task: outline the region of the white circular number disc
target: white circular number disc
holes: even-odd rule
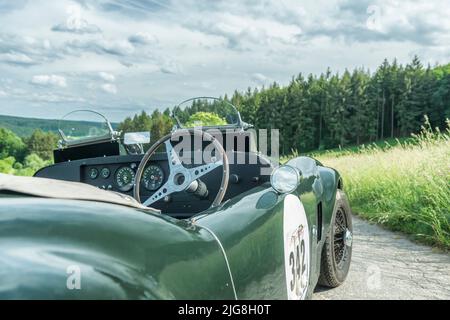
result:
[[[307,219],[305,211],[300,199],[296,196],[289,194],[284,199],[283,227],[284,245],[284,254],[287,294],[289,300],[293,300],[304,299],[308,290],[310,261],[310,256],[309,231]]]

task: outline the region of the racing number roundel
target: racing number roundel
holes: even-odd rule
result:
[[[296,196],[288,194],[284,200],[283,226],[284,246],[284,254],[287,294],[289,300],[300,299],[304,299],[307,292],[309,280],[310,256],[309,231],[307,219],[305,211],[300,199]]]

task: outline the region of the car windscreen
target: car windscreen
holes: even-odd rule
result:
[[[106,138],[110,138],[112,134],[111,126],[108,120],[101,114],[91,110],[76,110],[65,115],[59,122],[59,132],[64,142],[68,144],[73,144],[82,143],[86,141],[99,140]]]
[[[199,97],[187,100],[181,103],[173,109],[173,115],[181,128],[208,127],[224,127],[232,125],[238,125],[240,120],[238,111],[237,111],[236,107],[229,102],[225,100],[217,98],[205,97]]]

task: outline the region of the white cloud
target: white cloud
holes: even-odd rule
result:
[[[56,75],[35,75],[30,82],[37,85],[48,86],[67,87],[67,85],[65,77]]]
[[[82,16],[83,13],[81,7],[78,5],[69,5],[66,9],[67,17],[65,22],[56,25],[52,27],[51,31],[72,33],[81,34],[91,34],[100,33],[101,31],[99,27],[93,24],[88,23]]]
[[[45,102],[50,103],[81,103],[85,102],[85,99],[78,97],[68,95],[64,95],[52,93],[43,93],[45,94],[38,93],[34,93],[30,95],[32,96],[28,96],[27,99],[33,101]]]
[[[137,32],[139,33],[135,33],[135,34],[128,37],[128,41],[136,45],[145,45],[158,43],[158,41],[156,37],[155,36],[148,33],[142,32]]]
[[[34,62],[28,55],[21,53],[13,52],[11,53],[1,53],[0,56],[0,62],[1,62],[14,65],[20,65],[27,66],[35,64],[35,60]]]
[[[79,24],[71,25],[64,23],[58,24],[52,27],[52,31],[59,32],[65,32],[81,34],[89,34],[100,33],[101,31],[99,27],[95,25],[91,24],[90,24],[85,20],[81,20],[80,19]]]
[[[105,81],[110,82],[114,82],[115,80],[115,76],[112,74],[105,72],[99,72],[99,74],[100,78],[104,80]]]
[[[267,85],[271,80],[266,76],[260,73],[254,73],[253,75],[252,73],[251,79],[253,82],[260,86],[265,85]]]
[[[112,84],[108,84],[110,83],[101,85],[101,89],[105,92],[107,93],[114,94],[114,95],[117,94],[117,89],[116,85]]]
[[[172,60],[167,59],[163,59],[163,61],[159,63],[161,64],[160,69],[161,72],[167,74],[178,74],[182,73],[182,69],[180,65],[176,62]]]
[[[8,86],[5,88],[7,92],[0,90],[0,97],[7,97],[17,101],[37,102],[50,103],[57,103],[61,102],[74,103],[76,102],[81,103],[86,101],[82,97],[64,93],[57,92],[57,93],[49,91],[47,92],[35,92],[28,90],[21,89],[14,86]],[[23,109],[19,111],[24,111]]]
[[[284,23],[284,22],[262,17],[255,18],[245,15],[238,15],[220,12],[213,14],[207,18],[199,16],[197,21],[193,20],[187,25],[194,29],[200,30],[205,33],[223,37],[227,40],[229,49],[247,49],[252,45],[269,45],[274,42],[278,42],[284,44],[294,44],[298,42],[298,38],[302,32],[301,28],[297,25]]]
[[[38,39],[34,37],[22,35],[15,33],[0,33],[0,63],[15,66],[29,67],[40,64],[54,61],[61,58],[57,51],[53,48],[49,39]],[[0,14],[0,20],[1,18],[1,12]]]
[[[125,56],[133,54],[136,51],[133,45],[127,41],[123,40],[112,40],[103,38],[98,40],[91,40],[93,39],[85,40],[75,39],[70,41],[65,44],[67,54],[79,54],[89,52],[100,54],[107,54],[119,56]]]

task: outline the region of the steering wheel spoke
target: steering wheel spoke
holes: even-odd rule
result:
[[[222,160],[218,160],[214,162],[188,169],[190,176],[192,180],[195,180],[201,177],[219,167],[223,165],[223,161]]]
[[[177,153],[173,147],[171,143],[170,139],[169,139],[164,142],[166,148],[166,152],[168,159],[169,168],[171,172],[181,167],[183,167],[182,163]]]
[[[176,192],[176,190],[172,188],[172,184],[168,182],[167,182],[162,186],[158,189],[158,190],[145,201],[144,200],[143,205],[147,206],[147,207],[156,202],[160,200],[166,196]]]

